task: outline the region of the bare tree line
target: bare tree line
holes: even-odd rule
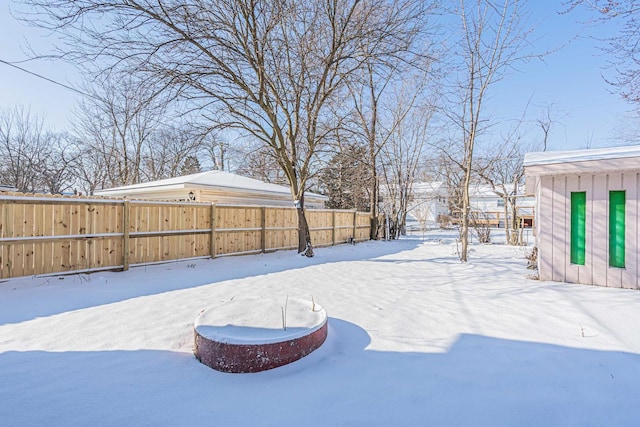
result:
[[[4,185],[15,188],[21,191],[47,191],[53,193],[59,193],[67,190],[72,186],[74,172],[72,164],[77,160],[78,154],[74,149],[70,136],[64,133],[56,133],[46,129],[42,118],[32,114],[29,109],[17,106],[0,110],[0,157],[2,161],[0,165],[0,182]]]
[[[330,207],[367,209],[371,212],[372,238],[377,238],[379,208],[391,219],[393,237],[398,237],[405,223],[415,181],[420,175],[445,180],[452,194],[454,213],[461,215],[461,260],[466,262],[469,230],[469,189],[473,182],[487,182],[515,209],[515,194],[523,179],[521,163],[523,147],[516,133],[499,141],[484,134],[494,123],[484,106],[493,86],[519,63],[538,56],[528,49],[532,28],[528,26],[525,0],[462,0],[449,10],[439,4],[413,0],[360,0],[309,2],[294,0],[114,0],[108,1],[82,0],[22,0],[30,9],[23,19],[61,34],[67,42],[57,54],[83,68],[89,78],[85,90],[90,94],[79,107],[72,129],[63,134],[48,133],[37,118],[1,111],[2,158],[13,159],[27,144],[38,145],[44,137],[50,150],[27,149],[33,158],[7,163],[0,171],[3,182],[26,191],[41,189],[57,192],[78,188],[85,192],[201,171],[203,167],[232,170],[270,182],[288,185],[299,217],[299,253],[314,255],[305,215],[303,194],[310,189],[331,195]],[[549,114],[538,120],[546,148],[553,119]],[[20,120],[33,129],[32,134],[17,138]],[[446,31],[438,26],[445,15]]]
[[[0,109],[0,183],[24,192],[73,193],[93,194],[96,189],[108,188],[182,175],[201,171],[200,161],[205,161],[211,147],[209,139],[198,134],[190,123],[175,121],[168,124],[145,117],[148,111],[141,114],[118,111],[118,104],[104,104],[105,110],[101,110],[97,105],[83,102],[76,125],[63,132],[55,132],[45,127],[43,118],[32,113],[24,107]]]
[[[415,37],[420,34],[422,18],[426,16],[424,2],[411,0],[384,1],[380,0],[332,0],[321,2],[240,0],[230,1],[64,1],[27,0],[34,11],[33,22],[63,34],[69,42],[60,55],[96,70],[101,77],[129,73],[159,89],[188,102],[209,119],[211,129],[234,129],[257,140],[283,172],[288,182],[299,219],[299,251],[312,257],[313,251],[304,210],[304,195],[316,167],[317,155],[329,142],[340,119],[333,114],[349,82],[367,64],[375,64],[407,55]],[[137,180],[138,176],[127,174],[129,167],[141,161],[138,152],[147,139],[146,121],[131,130],[125,117],[110,137],[113,144],[126,154],[113,166],[129,180]],[[127,137],[134,150],[125,152],[121,141]]]

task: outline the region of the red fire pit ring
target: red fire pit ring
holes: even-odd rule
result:
[[[257,372],[275,368],[295,361],[309,354],[322,345],[327,335],[327,320],[325,310],[313,301],[286,297],[276,301],[270,298],[247,297],[233,299],[221,305],[210,308],[202,312],[195,321],[194,328],[195,345],[194,354],[199,361],[207,366],[222,372],[241,373]]]

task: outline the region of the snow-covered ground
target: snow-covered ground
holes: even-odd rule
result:
[[[136,268],[129,271],[58,277],[13,279],[0,283],[0,425],[5,426],[134,426],[147,425],[292,426],[445,426],[640,426],[640,292],[529,280],[524,249],[500,245],[473,245],[470,263],[458,263],[453,233],[431,232],[423,236],[392,242],[369,242],[316,250],[316,257],[309,259],[291,252],[182,262]],[[312,298],[327,310],[330,334],[322,347],[305,358],[287,366],[255,374],[223,374],[200,364],[192,355],[194,320],[202,310],[242,295]]]

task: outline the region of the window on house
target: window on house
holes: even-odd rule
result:
[[[585,265],[586,233],[586,192],[571,192],[571,242],[570,261],[572,264]]]
[[[504,207],[505,203],[504,204],[504,199],[498,199],[497,202],[497,207]]]
[[[625,268],[625,211],[626,195],[625,191],[609,191],[609,266],[621,268]]]

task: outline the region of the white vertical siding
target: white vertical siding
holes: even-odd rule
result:
[[[537,218],[536,225],[539,254],[538,260],[539,276],[541,280],[553,280],[553,267],[552,263],[553,255],[553,231],[552,227],[553,221],[553,211],[552,207],[553,195],[553,178],[548,176],[544,176],[540,178],[537,196],[537,201],[538,205],[536,211]]]
[[[571,193],[579,191],[579,176],[570,176],[566,178],[567,185],[565,194],[566,202],[564,236],[564,246],[566,270],[564,281],[578,283],[580,278],[579,271],[579,266],[571,263]]]
[[[622,187],[626,191],[625,236],[625,268],[621,273],[621,287],[634,289],[638,289],[638,247],[639,249],[638,228],[638,208],[639,202],[638,185],[639,173],[624,173],[622,179],[623,183]]]
[[[607,175],[595,175],[593,181],[593,188],[591,192],[593,195],[593,207],[591,212],[587,212],[587,221],[593,224],[591,231],[594,243],[591,247],[593,284],[607,287],[608,252],[608,206]]]
[[[566,250],[567,220],[566,185],[566,176],[558,176],[553,178],[552,207],[552,239],[553,243],[552,266],[553,275],[552,279],[558,281],[565,281],[566,277],[566,269],[568,254]]]
[[[608,237],[606,241],[607,255],[607,277],[606,286],[611,287],[622,287],[622,273],[623,269],[609,266],[609,240]],[[607,201],[607,207],[609,208],[608,201],[609,203],[609,191],[618,191],[623,190],[622,178],[622,174],[608,174]],[[609,215],[607,215],[607,232],[608,234],[609,222]]]
[[[597,240],[594,241],[593,226],[593,219],[594,199],[593,195],[594,179],[594,175],[586,175],[579,178],[579,191],[583,191],[586,192],[586,221],[585,230],[586,236],[585,265],[579,267],[579,276],[578,283],[590,284],[594,284],[593,271],[593,264],[594,260],[593,251],[594,244],[602,244]]]

